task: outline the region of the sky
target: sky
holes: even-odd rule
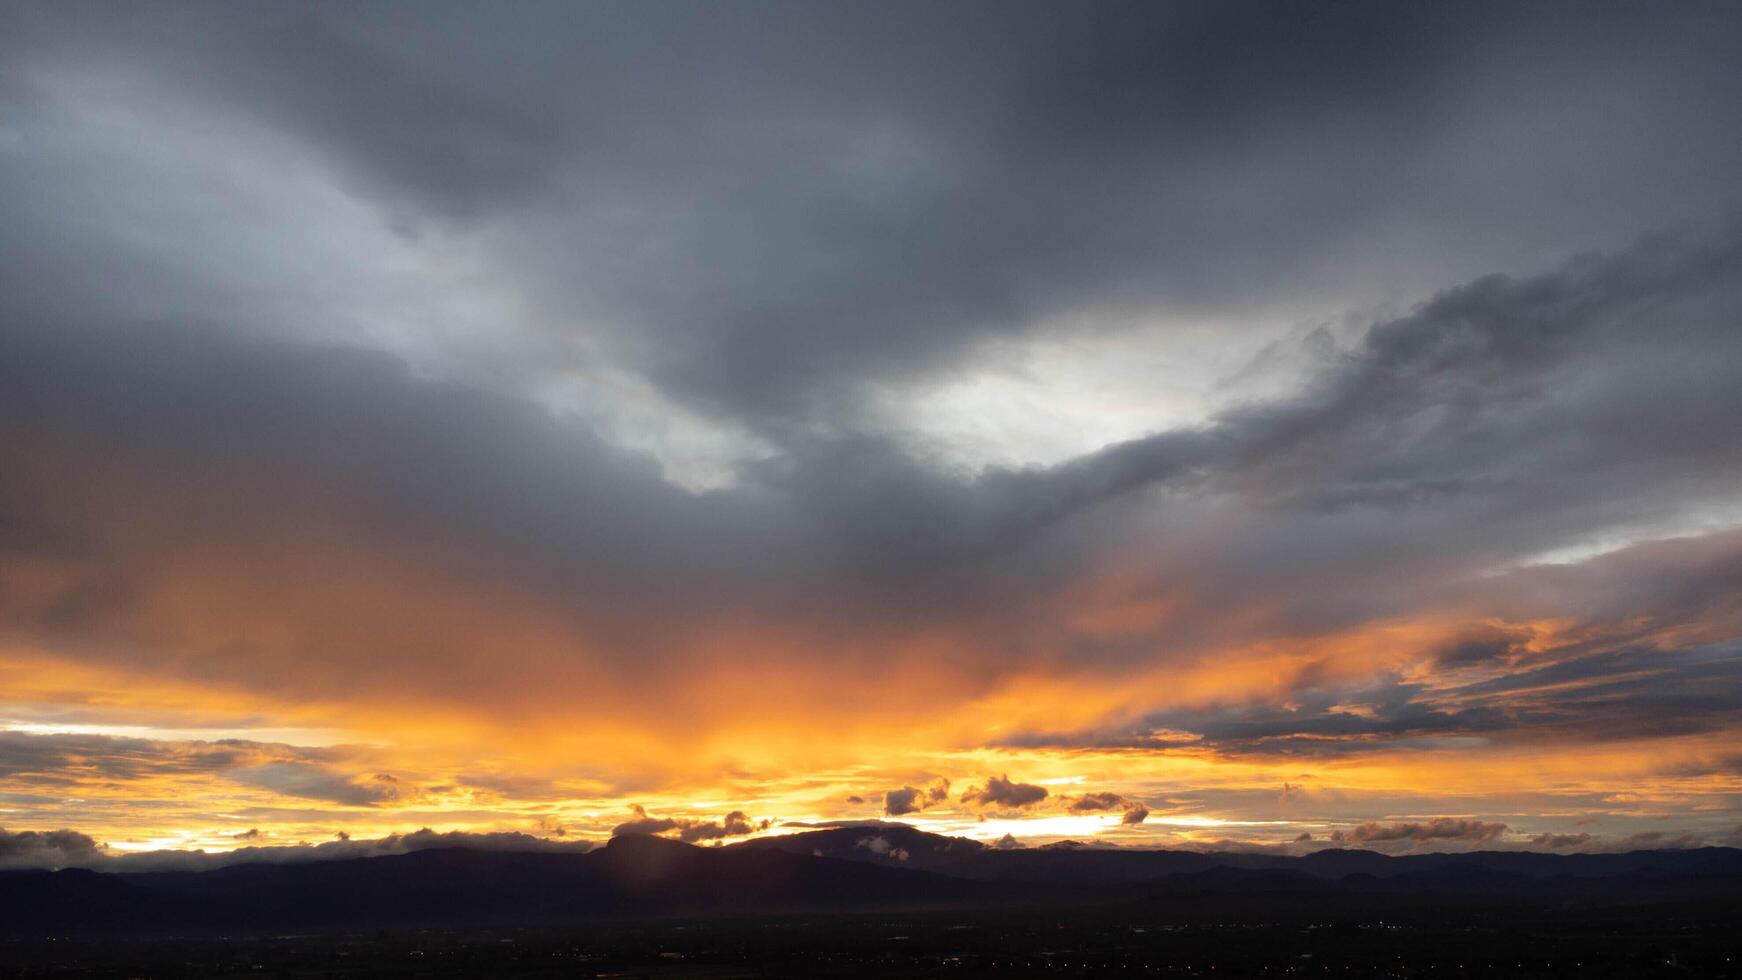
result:
[[[1026,847],[1064,839],[1147,847],[1604,850],[1742,843],[1742,36],[1742,7],[1728,3],[688,3],[18,3],[0,9],[0,867],[382,853],[442,842],[581,849],[618,833],[658,833],[702,844],[877,819]]]

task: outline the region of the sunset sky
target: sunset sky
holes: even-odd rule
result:
[[[713,844],[841,821],[893,820],[1010,845],[1074,838],[1129,846],[1597,850],[1742,841],[1742,4],[1576,3],[98,3],[24,0],[0,8],[0,867],[177,859],[138,851],[295,847],[295,854],[388,851],[454,831],[516,846],[581,846],[635,830]]]

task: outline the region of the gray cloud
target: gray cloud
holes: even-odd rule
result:
[[[261,765],[230,770],[226,775],[235,781],[268,789],[281,794],[355,806],[367,806],[400,803],[416,795],[388,772],[363,775],[348,775],[323,766],[294,762],[272,762]]]
[[[772,822],[767,819],[752,821],[743,811],[733,811],[718,821],[690,822],[683,825],[680,830],[679,839],[688,842],[707,840],[718,840],[726,837],[747,835],[768,828]]]
[[[696,497],[663,485],[650,465],[509,400],[413,380],[377,357],[252,344],[200,331],[8,330],[5,418],[65,441],[116,440],[216,463],[279,456],[343,480],[361,520],[376,503],[393,500],[398,524],[455,521],[490,535],[544,579],[613,600],[629,619],[654,594],[706,605],[769,601],[774,579],[871,592],[912,607],[915,577],[961,600],[1041,586],[1094,524],[1059,530],[1042,550],[1034,539],[1068,519],[1149,486],[1170,487],[1187,513],[1233,493],[1262,517],[1215,568],[1192,565],[1200,595],[1227,581],[1232,602],[1310,566],[1342,583],[1386,583],[1357,593],[1368,599],[1283,606],[1279,627],[1379,612],[1420,576],[1394,573],[1432,552],[1436,571],[1451,572],[1520,552],[1637,515],[1643,480],[1680,480],[1685,506],[1721,497],[1720,476],[1736,466],[1723,432],[1731,391],[1720,370],[1736,343],[1722,327],[1739,259],[1735,234],[1711,240],[1664,239],[1530,281],[1488,280],[1444,294],[1407,318],[1376,327],[1341,366],[1296,399],[1232,413],[1206,429],[1163,433],[1044,470],[995,470],[966,482],[933,470],[884,441],[859,439],[800,447],[764,468],[761,490]],[[9,510],[37,541],[98,534],[32,496],[43,463],[20,458]],[[1025,555],[1031,583],[996,575],[968,587],[950,577],[996,553]],[[1653,385],[1675,383],[1681,395],[1611,426],[1612,408],[1645,378]],[[132,598],[124,577],[106,592],[86,587],[87,616]],[[768,579],[744,581],[735,556],[756,552]],[[1695,342],[1713,345],[1705,364],[1665,355]],[[319,515],[287,510],[281,520],[334,522],[330,504]],[[1632,327],[1649,310],[1657,342],[1648,346]],[[1484,535],[1452,534],[1478,518],[1491,522]],[[512,487],[482,476],[499,471],[523,474]],[[1550,467],[1540,450],[1547,438],[1562,448]]]
[[[9,832],[0,827],[0,870],[16,868],[46,868],[51,869],[88,864],[104,856],[105,848],[86,834],[70,830]]]
[[[417,831],[370,839],[354,839],[342,832],[334,840],[316,844],[252,845],[221,852],[208,852],[201,850],[117,851],[81,833],[69,830],[8,833],[0,829],[0,869],[81,867],[107,871],[200,871],[237,864],[262,863],[293,863],[405,854],[422,850],[459,847],[495,851],[583,853],[597,845],[589,841],[554,841],[515,832],[475,833],[456,831],[438,833],[426,827]],[[252,840],[264,836],[255,830],[235,835],[237,839]]]
[[[0,777],[13,779],[54,780],[59,772],[77,767],[111,780],[128,780],[156,774],[183,775],[216,772],[280,752],[295,752],[290,748],[232,740],[205,742],[169,742],[139,738],[69,734],[37,734],[0,730]]]
[[[1388,824],[1372,822],[1360,824],[1348,830],[1336,830],[1331,833],[1330,840],[1337,843],[1362,844],[1382,844],[1403,842],[1413,846],[1441,842],[1454,842],[1482,844],[1495,840],[1507,830],[1507,825],[1476,820],[1441,817],[1424,823],[1411,822]]]
[[[638,805],[632,808],[635,814],[635,818],[615,826],[610,836],[649,836],[663,834],[679,828],[678,822],[672,818],[657,818],[648,816],[644,808]]]
[[[1729,227],[1710,234],[1660,237],[1532,279],[1489,278],[1442,294],[1406,317],[1380,324],[1299,395],[1048,467],[953,475],[876,438],[798,444],[737,490],[692,495],[664,483],[648,462],[512,398],[417,379],[381,356],[255,342],[204,328],[52,326],[17,317],[0,324],[0,405],[8,431],[5,560],[17,568],[53,568],[43,590],[4,597],[11,628],[81,656],[170,657],[169,651],[247,649],[249,657],[184,656],[175,669],[247,683],[262,664],[330,660],[335,672],[269,670],[277,685],[379,685],[507,699],[537,695],[467,654],[483,637],[543,624],[526,645],[608,646],[621,655],[591,664],[634,683],[653,682],[682,639],[713,619],[756,611],[822,637],[857,630],[873,636],[970,623],[987,678],[1047,649],[1074,648],[1096,665],[1189,650],[1236,618],[1256,635],[1322,632],[1440,604],[1482,601],[1521,620],[1556,612],[1618,620],[1647,608],[1664,624],[1721,613],[1740,581],[1734,535],[1631,553],[1578,571],[1549,567],[1484,580],[1496,566],[1642,519],[1688,514],[1727,501],[1741,468],[1726,423],[1741,408],[1728,366],[1742,353],[1732,329],[1742,238]],[[408,607],[390,623],[317,593],[300,621],[261,597],[310,587],[269,577],[285,563],[286,538],[358,551],[385,564],[359,587],[392,590],[379,605],[413,602],[423,583],[401,562],[486,540],[492,582],[449,580],[442,587],[479,596],[473,618]],[[1048,599],[1106,550],[1230,511],[1247,518],[1208,547],[1185,534],[1157,553],[1142,588],[1182,599],[1165,635],[1110,641],[1065,633],[1045,620]],[[274,650],[257,638],[153,614],[152,582],[190,567],[179,549],[206,540],[246,566],[220,576],[224,597],[300,638]],[[1488,731],[1541,718],[1438,706],[1397,683],[1372,690],[1393,732]],[[539,614],[506,617],[484,590],[510,582]],[[1320,735],[1359,734],[1369,721],[1327,716],[1295,719]],[[1673,719],[1726,718],[1728,696],[1706,691],[1703,709]],[[321,476],[319,491],[276,476],[279,465]],[[1708,679],[1727,677],[1722,657],[1702,666]],[[1037,610],[1031,618],[989,615],[1020,606]],[[1234,717],[1215,738],[1244,738]],[[873,643],[838,655],[871,658]]]
[[[305,698],[461,701],[489,712],[636,710],[708,657],[801,678],[843,700],[840,676],[897,678],[852,696],[914,712],[966,703],[1037,664],[1097,678],[1430,613],[1469,620],[1452,639],[1392,659],[1436,672],[1331,680],[1307,663],[1279,700],[1122,716],[1083,732],[1015,733],[1006,742],[1309,754],[1400,740],[1658,737],[1716,732],[1737,723],[1742,541],[1734,532],[1742,398],[1742,224],[1690,225],[1736,209],[1742,134],[1712,122],[1742,98],[1742,17],[1733,5],[1689,5],[1670,17],[1624,5],[1294,6],[977,4],[471,8],[374,5],[87,4],[76,0],[0,10],[0,467],[0,616],[8,643],[171,680]],[[1007,375],[1006,348],[1168,352],[1205,331],[1254,356],[1187,364],[1184,373],[1291,379],[1057,464],[979,467],[915,435],[934,410],[914,390]],[[257,787],[365,807],[408,792],[339,758],[229,743],[178,750],[120,740],[91,744],[99,773],[214,772]],[[719,489],[692,493],[619,429],[622,415],[665,437],[695,415],[734,445]],[[1167,598],[1167,622],[1126,631],[1082,629],[1072,604],[1108,568],[1130,569],[1124,599]],[[66,778],[71,742],[31,743],[0,732],[0,776],[41,791]],[[890,650],[948,648],[952,681],[917,705]],[[720,653],[708,639],[742,624],[779,624],[781,641]],[[1553,619],[1581,634],[1544,657],[1515,624]],[[883,796],[891,816],[939,801],[905,786]],[[707,720],[669,710],[668,737]]]
[[[1435,652],[1433,658],[1436,666],[1451,669],[1506,661],[1519,655],[1530,638],[1529,632],[1517,629],[1504,629],[1488,624],[1478,624]]]
[[[743,811],[733,811],[718,821],[702,821],[678,818],[658,818],[650,816],[643,807],[637,805],[631,808],[636,818],[618,825],[611,831],[611,836],[653,836],[676,832],[678,839],[690,843],[746,835],[768,828],[772,822],[768,820],[752,821]]]
[[[1048,790],[1042,786],[1011,781],[1007,775],[988,777],[983,786],[971,787],[962,793],[962,802],[988,808],[1016,810],[1031,806],[1047,798]]]
[[[1530,841],[1535,846],[1551,849],[1561,849],[1580,846],[1588,843],[1593,839],[1591,834],[1581,832],[1567,834],[1546,832],[1531,836]]]
[[[1433,739],[1461,735],[1493,741],[1596,741],[1695,735],[1732,727],[1742,696],[1742,674],[1734,640],[1679,645],[1659,639],[1698,624],[1704,634],[1721,636],[1737,627],[1726,611],[1742,591],[1734,566],[1742,554],[1742,536],[1729,532],[1694,540],[1655,542],[1617,551],[1577,566],[1545,565],[1484,579],[1472,601],[1490,610],[1508,610],[1520,618],[1561,617],[1572,640],[1550,651],[1523,652],[1522,633],[1474,624],[1449,646],[1396,650],[1397,655],[1437,669],[1482,668],[1474,675],[1448,674],[1407,682],[1396,674],[1358,681],[1323,681],[1308,664],[1293,682],[1287,704],[1253,701],[1154,713],[1121,730],[1077,733],[1025,733],[1010,738],[1017,745],[1099,745],[1155,748],[1159,751],[1212,747],[1224,752],[1329,755],[1366,751],[1375,741],[1432,743]],[[1698,770],[1724,767],[1716,758]]]
[[[9,16],[14,54],[26,79],[87,63],[235,126],[262,125],[325,159],[341,179],[406,222],[513,228],[504,262],[543,304],[611,324],[610,343],[676,397],[780,428],[776,420],[840,413],[839,392],[857,380],[906,376],[957,362],[983,338],[1009,335],[1082,305],[1236,306],[1337,276],[1418,277],[1423,266],[1458,279],[1499,258],[1517,264],[1732,201],[1742,142],[1707,119],[1739,86],[1730,53],[1742,19],[1713,4],[1674,18],[1648,17],[1624,5],[1520,10],[1494,5],[1415,11],[1372,2],[1316,11],[1190,3],[1070,12],[1042,4],[766,6],[728,12],[697,4],[638,11],[552,5],[500,18],[458,4],[418,17],[397,8],[305,3],[295,8],[141,5],[121,14],[79,4],[24,5]],[[1626,203],[1606,191],[1634,187]]]
[[[1076,814],[1117,810],[1122,811],[1121,822],[1126,825],[1141,825],[1150,815],[1150,809],[1142,803],[1113,792],[1085,793],[1075,798],[1067,798],[1066,809],[1070,812]]]
[[[361,806],[398,802],[414,798],[417,792],[386,772],[360,772],[352,750],[343,747],[315,748],[233,739],[206,741],[179,741],[81,734],[38,734],[0,730],[0,778],[14,785],[75,792],[90,779],[121,785],[139,780],[217,777],[286,795]]]
[[[1089,793],[1070,799],[1067,808],[1073,813],[1097,812],[1121,808],[1127,801],[1122,795],[1110,792],[1101,792],[1097,793]]]
[[[1705,840],[1697,835],[1685,832],[1665,831],[1644,831],[1627,835],[1611,843],[1612,850],[1627,851],[1645,849],[1684,849],[1705,846]]]
[[[899,816],[910,813],[918,812],[941,803],[947,800],[950,785],[948,780],[940,780],[923,789],[910,786],[884,792],[884,813],[889,816]]]

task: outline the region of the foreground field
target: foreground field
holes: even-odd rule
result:
[[[1742,976],[1742,937],[1734,929],[1742,908],[1724,903],[1611,913],[1542,914],[1525,919],[1497,912],[1448,917],[1421,910],[1395,920],[1332,918],[1314,922],[1307,913],[1265,919],[1142,907],[994,913],[780,917],[607,925],[574,928],[425,931],[243,939],[37,940],[0,944],[0,978],[150,977],[155,978],[283,977],[293,978],[602,977],[692,978],[923,977],[1037,976],[1056,977],[1170,976],[1259,977],[1719,977]]]

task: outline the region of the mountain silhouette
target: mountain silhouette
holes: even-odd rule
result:
[[[1182,909],[1216,907],[1401,907],[1449,905],[1624,906],[1657,903],[1742,900],[1742,851],[1724,848],[1567,855],[1507,852],[1390,856],[1368,851],[1323,851],[1302,857],[1106,848],[1001,849],[893,824],[826,829],[720,847],[700,847],[656,837],[624,835],[589,853],[563,853],[435,849],[401,855],[299,863],[245,864],[198,872],[107,873],[80,869],[0,872],[0,934],[19,936],[94,934],[252,934],[373,928],[558,923],[615,919],[731,916],[782,913],[953,910],[1098,904],[1161,903]]]

